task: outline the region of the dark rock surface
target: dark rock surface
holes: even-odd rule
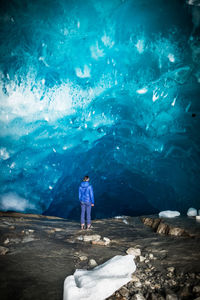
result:
[[[153,228],[144,225],[139,217],[126,217],[117,219],[95,220],[91,230],[81,230],[78,223],[62,219],[44,216],[9,213],[0,213],[0,246],[6,249],[0,257],[0,282],[1,300],[23,300],[27,299],[36,300],[62,300],[64,278],[74,273],[75,269],[80,268],[93,269],[94,261],[99,265],[116,255],[125,255],[128,248],[141,249],[141,254],[135,258],[137,269],[131,281],[108,299],[151,299],[195,299],[200,297],[200,225],[195,219],[183,217],[161,221],[172,228],[180,228],[189,234],[182,236],[167,235],[155,233]],[[109,238],[109,243],[92,244],[91,238],[83,238],[87,235],[100,235],[102,242],[104,237]],[[159,219],[155,216],[148,216],[150,224],[155,219]]]

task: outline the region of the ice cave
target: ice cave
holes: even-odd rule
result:
[[[95,203],[93,218],[106,218],[121,215],[135,216],[156,213],[162,210],[177,210],[185,215],[189,207],[200,208],[200,33],[200,0],[194,0],[47,0],[34,1],[26,0],[2,0],[0,6],[0,169],[0,210],[52,215],[74,220],[78,220],[80,211],[78,196],[78,187],[84,175],[89,175],[94,189]]]

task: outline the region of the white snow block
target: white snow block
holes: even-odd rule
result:
[[[180,216],[180,212],[176,211],[166,210],[167,211],[162,211],[159,213],[159,217],[172,218],[179,216]]]
[[[193,217],[197,216],[197,209],[193,208],[189,208],[187,212],[187,216],[189,216]]]
[[[111,295],[122,286],[128,283],[131,279],[131,274],[136,271],[136,266],[132,255],[122,256],[118,255],[109,260],[103,264],[96,267],[92,270],[85,270],[77,269],[73,275],[66,277],[64,284],[64,291],[63,300],[79,300],[83,299],[92,300],[103,300]]]

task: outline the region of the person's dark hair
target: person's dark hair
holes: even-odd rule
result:
[[[83,181],[89,181],[89,176],[84,176]]]

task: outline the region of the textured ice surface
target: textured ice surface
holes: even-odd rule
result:
[[[85,174],[89,174],[94,188],[96,202],[93,212],[94,217],[156,213],[168,209],[186,213],[189,206],[199,207],[200,179],[199,133],[200,121],[199,115],[200,109],[199,95],[200,91],[199,24],[198,1],[188,1],[192,6],[183,1],[147,0],[136,1],[106,0],[65,1],[57,0],[47,4],[47,0],[35,1],[1,1],[0,31],[0,127],[0,209],[6,209],[2,199],[8,194],[25,199],[29,204],[23,206],[25,211],[44,212],[70,218],[79,218],[79,205],[77,197],[78,184]],[[9,200],[9,210],[17,209],[16,201]]]
[[[64,286],[64,293],[63,300],[80,300],[84,299],[91,300],[103,300],[111,295],[122,286],[127,283],[131,280],[131,274],[136,271],[136,266],[133,259],[133,256],[131,255],[122,256],[118,255],[109,260],[105,263],[96,267],[92,271],[82,270],[76,270],[74,275],[69,276],[65,279]]]
[[[180,216],[180,212],[176,211],[175,211],[165,210],[167,211],[162,211],[159,213],[159,217],[173,218],[179,216]]]

